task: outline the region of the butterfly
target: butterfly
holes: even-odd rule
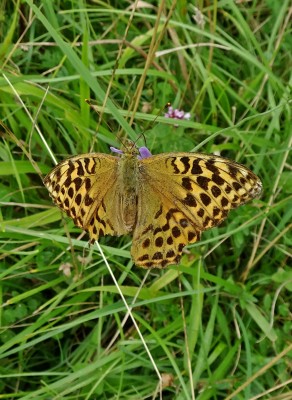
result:
[[[71,157],[59,163],[44,179],[44,183],[56,205],[73,219],[75,225],[87,231],[92,243],[100,237],[106,235],[118,236],[132,233],[131,257],[136,265],[147,268],[158,267],[160,268],[179,263],[183,249],[189,243],[194,243],[200,240],[201,232],[219,225],[227,216],[230,210],[239,206],[260,195],[262,188],[262,184],[259,178],[247,168],[235,162],[219,156],[187,152],[177,152],[152,155],[146,147],[138,148],[134,142],[127,140],[122,151],[111,147],[116,156],[100,153],[90,153]]]

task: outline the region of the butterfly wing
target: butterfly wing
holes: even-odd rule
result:
[[[262,185],[258,177],[242,165],[221,157],[192,153],[167,153],[143,159],[140,164],[141,184],[139,189],[137,222],[133,236],[132,255],[135,263],[143,267],[162,267],[179,262],[183,248],[186,244],[198,241],[200,237],[200,232],[219,224],[227,217],[229,210],[245,203],[260,194]]]
[[[92,242],[101,236],[106,235],[121,235],[127,233],[127,231],[121,222],[119,216],[119,207],[118,203],[119,195],[119,188],[117,182],[117,170],[119,157],[97,153],[92,153],[68,158],[60,163],[45,177],[44,182],[53,200],[58,207],[65,211],[67,215],[73,219],[75,225],[85,230],[89,233]]]
[[[179,263],[183,247],[188,243],[193,243],[200,240],[200,229],[189,219],[187,219],[185,213],[181,210],[166,196],[160,192],[154,191],[153,186],[145,182],[139,193],[138,200],[138,204],[137,223],[134,230],[131,253],[134,263],[139,266],[147,268],[156,267],[164,267],[168,265]]]

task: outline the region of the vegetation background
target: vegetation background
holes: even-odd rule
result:
[[[1,298],[0,399],[287,399],[291,399],[291,300],[292,280],[291,263],[291,167],[288,156],[291,145],[291,4],[288,0],[236,1],[97,1],[1,0],[0,5],[1,20],[0,31],[0,110],[3,126],[0,147],[0,193],[1,217],[0,250]],[[152,153],[193,150],[224,155],[249,167],[262,178],[264,190],[262,197],[232,212],[225,223],[203,234],[202,241],[189,247],[179,266],[147,272],[132,265],[130,257],[130,237],[102,238],[100,243],[120,288],[128,303],[134,302],[132,313],[143,337],[144,344],[130,318],[122,323],[126,310],[97,246],[88,247],[88,238],[54,207],[41,181],[54,165],[50,151],[60,160],[70,155],[95,151],[108,153],[110,144],[118,147],[121,130],[135,140],[143,130]],[[160,110],[167,102],[191,114],[191,119],[178,121],[164,118]],[[98,114],[90,108],[84,99],[90,99]],[[145,344],[152,355],[152,361],[145,349]]]

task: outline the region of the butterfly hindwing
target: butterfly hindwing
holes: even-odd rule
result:
[[[137,223],[134,229],[133,236],[133,241],[131,250],[131,254],[135,264],[146,268],[151,267],[163,267],[173,264],[178,264],[181,257],[182,251],[185,245],[200,240],[200,230],[195,226],[191,220],[187,219],[185,214],[173,203],[159,191],[156,191],[154,198],[152,188],[150,184],[145,183],[141,188],[138,198],[138,206]]]

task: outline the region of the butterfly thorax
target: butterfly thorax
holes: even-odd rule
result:
[[[137,194],[139,182],[139,162],[136,155],[131,152],[125,152],[120,159],[118,167],[118,171],[119,203],[119,209],[118,211],[121,219],[121,223],[129,232],[132,231],[136,223],[137,211]]]

